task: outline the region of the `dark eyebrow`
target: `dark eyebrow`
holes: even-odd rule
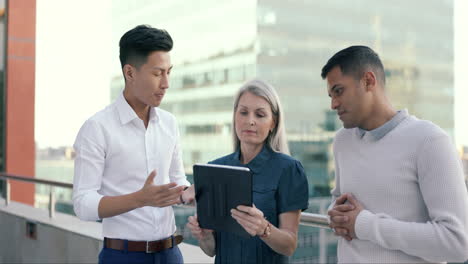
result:
[[[330,89],[331,92],[334,92],[335,89],[340,88],[338,87],[342,85],[340,84],[336,84],[331,88]],[[330,91],[329,93],[328,94],[330,98],[331,96]]]
[[[166,70],[163,68],[155,66],[154,68],[153,66],[153,70],[167,71]],[[173,65],[171,65],[167,70],[168,72],[169,71],[173,68]]]

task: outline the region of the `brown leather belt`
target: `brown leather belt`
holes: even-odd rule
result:
[[[110,248],[116,250],[125,250],[125,243],[127,242],[127,251],[138,252],[155,253],[170,248],[177,245],[181,243],[183,239],[183,235],[174,235],[166,239],[155,241],[129,241],[118,239],[104,238],[105,247]]]

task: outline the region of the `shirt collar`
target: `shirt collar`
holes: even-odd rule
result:
[[[122,126],[134,120],[135,119],[139,119],[139,118],[131,106],[129,105],[124,96],[122,92],[118,97],[116,101],[116,105],[119,115]],[[149,120],[151,121],[156,120],[157,122],[158,118],[156,107],[150,107],[150,115]]]
[[[360,137],[361,138],[362,138],[367,134],[372,140],[373,141],[377,141],[384,137],[384,136],[396,127],[402,121],[409,115],[407,109],[397,111],[397,114],[388,121],[381,126],[375,129],[369,131],[361,128],[358,128],[357,132]]]
[[[247,164],[242,164],[240,161],[240,148],[234,153],[233,157],[234,163],[238,166],[248,167],[252,172],[257,174],[261,172],[262,167],[266,165],[266,163],[270,158],[272,154],[273,150],[271,150],[265,143],[260,152],[254,159]]]

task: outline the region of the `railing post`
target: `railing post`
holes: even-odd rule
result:
[[[8,206],[10,202],[10,192],[11,188],[9,180],[5,180],[5,205]]]
[[[54,218],[55,216],[55,202],[54,187],[52,186],[50,186],[49,199],[49,216],[50,218]]]
[[[326,231],[324,228],[320,228],[319,231],[319,262],[322,263],[326,263],[328,262],[327,253],[328,241],[326,235]],[[321,201],[320,199],[320,213],[325,215],[326,213],[326,200],[322,199]]]

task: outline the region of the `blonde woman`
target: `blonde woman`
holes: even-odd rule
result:
[[[205,253],[210,256],[216,255],[215,263],[283,263],[283,256],[291,256],[296,248],[300,213],[308,207],[308,183],[301,163],[290,156],[287,144],[282,109],[278,96],[272,86],[260,80],[252,80],[241,87],[235,99],[233,118],[233,139],[235,152],[227,156],[215,160],[210,163],[217,164],[248,167],[253,173],[253,206],[239,206],[231,210],[232,217],[252,236],[247,239],[225,232],[217,232],[200,228],[196,216],[191,216],[187,225]]]

